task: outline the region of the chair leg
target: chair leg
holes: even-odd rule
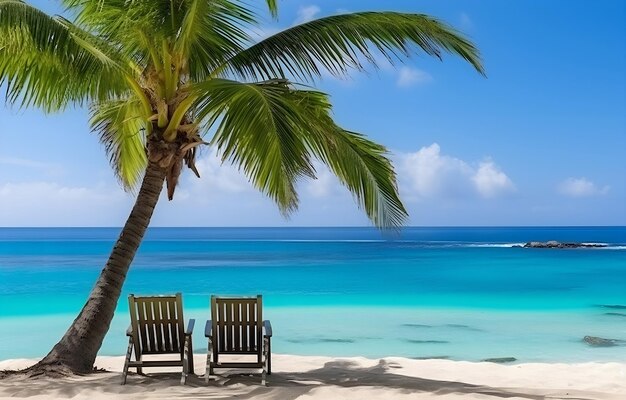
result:
[[[193,348],[192,338],[193,337],[189,336],[189,373],[192,373],[190,374],[195,375],[194,365]]]
[[[132,338],[130,338],[124,365],[123,369],[122,380],[122,385],[125,385],[126,383],[128,371],[130,359],[132,354],[132,349],[133,343]]]
[[[185,386],[187,376],[191,372],[193,375],[193,353],[191,345],[191,336],[186,336],[183,349],[182,359],[183,363],[183,370],[181,378],[181,384]]]
[[[267,374],[270,375],[272,374],[271,365],[271,338],[269,338],[268,341],[268,358],[267,362],[268,366],[268,370]]]
[[[213,374],[213,369],[211,365],[212,351],[212,340],[210,339],[208,340],[207,359],[206,363],[205,380],[206,384],[208,384]]]
[[[268,372],[268,360],[269,342],[269,338],[265,337],[263,341],[263,363],[262,376],[261,385],[266,386],[267,386],[267,377],[266,379]]]

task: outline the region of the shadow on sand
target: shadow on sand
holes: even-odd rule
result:
[[[321,368],[305,372],[289,373],[275,373],[270,376],[268,387],[260,386],[260,375],[242,374],[221,375],[207,386],[202,376],[190,376],[185,387],[179,385],[180,373],[158,373],[146,375],[129,374],[128,385],[120,385],[120,373],[101,373],[75,378],[27,380],[16,376],[0,380],[1,394],[19,398],[46,395],[62,398],[67,398],[79,395],[84,396],[90,392],[113,398],[128,397],[172,398],[185,399],[195,398],[216,399],[269,399],[292,400],[307,394],[314,389],[320,387],[389,389],[394,393],[407,395],[421,393],[435,395],[469,395],[499,398],[512,398],[536,400],[546,400],[555,398],[553,391],[543,393],[536,389],[510,389],[478,385],[461,382],[427,379],[397,374],[393,371],[401,366],[382,359],[376,366],[364,368],[351,361],[329,361]],[[586,400],[586,397],[576,397],[570,391],[568,399]]]

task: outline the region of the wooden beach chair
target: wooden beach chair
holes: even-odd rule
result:
[[[184,330],[183,308],[181,293],[169,296],[137,297],[131,294],[129,298],[129,306],[131,323],[126,333],[129,338],[129,343],[124,366],[122,384],[126,383],[128,368],[133,367],[137,368],[137,373],[142,374],[142,367],[168,367],[183,366],[181,384],[185,384],[188,373],[193,373],[192,331],[195,323],[195,319],[190,319],[187,330]],[[174,359],[145,360],[143,356],[160,356],[162,355],[177,355]],[[134,348],[135,361],[131,361],[131,355]]]
[[[263,320],[262,307],[262,295],[254,297],[223,297],[211,296],[211,319],[206,322],[205,335],[208,339],[208,346],[207,363],[205,377],[207,384],[213,375],[213,370],[217,368],[247,368],[262,369],[262,385],[266,385],[266,375],[271,375],[271,345],[272,329],[269,320]],[[251,362],[226,362],[220,361],[220,355],[250,355],[255,357]]]

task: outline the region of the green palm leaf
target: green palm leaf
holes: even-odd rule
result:
[[[398,196],[394,171],[390,162],[385,156],[385,148],[368,140],[361,135],[343,130],[335,124],[330,116],[330,104],[326,95],[320,92],[311,90],[299,90],[286,80],[275,80],[257,83],[242,83],[225,80],[214,79],[194,87],[200,94],[198,105],[198,118],[207,118],[209,125],[220,121],[211,143],[217,146],[225,159],[240,167],[255,186],[275,200],[283,213],[287,214],[296,209],[298,201],[295,184],[300,177],[315,177],[311,159],[317,158],[328,166],[351,192],[375,225],[385,228],[400,226],[408,215]]]
[[[291,97],[291,103],[297,105],[301,119],[300,123],[303,130],[303,139],[313,155],[327,165],[340,181],[353,195],[359,206],[376,226],[383,228],[396,228],[402,225],[408,216],[407,212],[399,197],[395,173],[391,161],[386,157],[387,151],[385,147],[369,140],[361,134],[345,130],[335,124],[331,116],[331,106],[328,96],[324,93],[312,90],[288,90],[285,95]]]
[[[92,105],[90,123],[93,130],[99,135],[100,141],[104,146],[111,165],[120,182],[126,190],[134,189],[145,171],[147,161],[145,147],[145,120],[142,116],[141,103],[136,97],[124,100],[113,100],[99,103]]]
[[[273,18],[277,18],[278,13],[278,9],[277,0],[266,0],[266,3],[270,12],[270,13]]]
[[[120,65],[121,58],[115,59],[111,57],[111,49],[98,48],[98,41],[63,18],[53,18],[27,4],[20,0],[0,0],[0,83],[8,82],[8,102],[20,102],[22,106],[38,106],[47,111],[59,110],[71,103],[82,104],[86,101],[103,99],[123,93],[128,87],[122,71],[129,65]]]
[[[250,36],[246,33],[245,26],[256,23],[254,14],[238,3],[226,0],[190,0],[183,3],[186,10],[175,44],[175,52],[186,58],[189,70],[189,75],[196,81],[202,81],[215,69],[227,60],[243,50],[250,41]]]
[[[298,207],[298,198],[295,188],[296,180],[303,176],[315,176],[310,155],[300,134],[301,130],[297,108],[283,96],[284,85],[276,82],[247,83],[218,79],[213,79],[193,86],[200,95],[198,102],[198,117],[207,119],[207,125],[211,126],[219,120],[219,125],[211,143],[216,146],[225,159],[241,168],[253,185],[266,194],[276,202],[283,214],[287,215]]]
[[[390,228],[394,229],[403,225],[409,215],[399,197],[395,173],[391,161],[386,157],[387,151],[385,147],[369,140],[361,134],[335,127],[334,129],[324,131],[325,135],[317,137],[319,150],[316,154],[331,170],[339,179],[342,184],[347,187],[354,196],[358,204],[375,225],[384,229]]]
[[[419,49],[429,55],[441,58],[443,52],[455,54],[466,60],[480,73],[484,73],[478,51],[470,41],[466,39],[458,32],[446,24],[426,15],[389,12],[362,12],[358,13],[332,16],[308,22],[291,28],[276,34],[252,46],[233,57],[223,68],[229,72],[245,79],[261,80],[292,75],[299,79],[309,80],[320,76],[320,66],[337,76],[342,76],[351,68],[363,70],[362,58],[375,65],[376,61],[372,49],[379,51],[391,62],[410,55],[415,49]]]

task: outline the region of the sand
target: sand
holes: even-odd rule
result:
[[[532,400],[571,399],[579,400],[598,399],[626,400],[626,363],[541,364],[537,363],[505,365],[444,360],[415,360],[393,357],[381,359],[317,357],[309,356],[273,355],[273,373],[269,378],[269,387],[260,387],[260,377],[248,372],[217,370],[221,376],[207,386],[201,377],[190,376],[186,387],[179,384],[180,372],[150,372],[155,370],[147,369],[148,375],[130,374],[126,386],[120,385],[123,357],[98,357],[96,365],[109,371],[80,377],[30,380],[17,376],[0,379],[0,399],[11,398],[45,399],[64,398],[97,400],[106,399],[271,399],[279,400],[340,399],[374,400],[379,399],[528,399]],[[24,368],[35,361],[20,359],[0,361],[0,370]],[[204,374],[205,356],[198,353],[195,357],[196,374]]]

